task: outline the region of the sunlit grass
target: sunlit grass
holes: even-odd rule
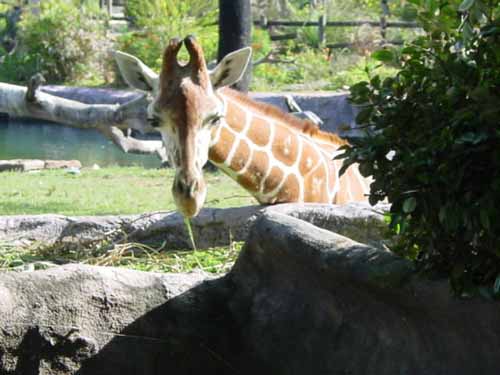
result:
[[[0,174],[0,215],[41,214],[49,213],[67,215],[102,215],[133,214],[155,211],[169,211],[175,209],[173,199],[170,191],[173,178],[173,171],[169,169],[145,169],[138,167],[113,167],[97,170],[85,169],[78,175],[72,175],[65,171],[44,171],[36,173],[5,172]],[[204,173],[208,186],[207,207],[218,207],[222,208],[255,204],[255,199],[228,177],[220,173]]]
[[[73,175],[65,171],[44,171],[37,173],[8,172],[0,174],[0,215],[38,214],[47,213],[69,215],[139,214],[155,211],[169,211],[175,209],[170,190],[174,172],[168,169],[156,170],[137,167],[115,167],[97,170],[85,169],[78,175]],[[193,250],[172,250],[159,246],[155,248],[136,243],[114,243],[103,238],[90,245],[81,245],[75,249],[58,246],[47,246],[36,242],[26,247],[0,242],[0,270],[35,270],[68,263],[81,263],[93,265],[124,267],[138,270],[156,272],[186,272],[197,270],[212,273],[224,273],[231,267],[241,248],[241,243],[232,243],[227,247]],[[207,206],[220,208],[256,204],[255,200],[232,180],[220,173],[205,173],[208,186]]]

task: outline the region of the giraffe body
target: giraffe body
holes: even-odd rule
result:
[[[338,148],[346,142],[335,135],[323,132],[313,123],[282,112],[275,107],[253,101],[246,96],[226,87],[238,80],[245,69],[250,57],[248,48],[227,55],[211,73],[207,69],[201,48],[191,36],[183,40],[190,55],[190,63],[181,66],[175,58],[182,44],[181,40],[173,39],[165,51],[160,78],[156,77],[137,60],[132,68],[129,61],[125,64],[129,72],[141,72],[148,75],[142,80],[133,75],[126,81],[130,83],[135,80],[138,84],[159,87],[151,89],[158,93],[153,103],[148,110],[148,116],[159,126],[170,161],[177,168],[172,190],[177,207],[185,217],[195,216],[202,207],[206,194],[206,186],[203,178],[202,167],[208,159],[237,182],[263,204],[295,202],[344,203],[351,201],[367,200],[368,182],[360,175],[356,165],[349,167],[344,175],[339,178],[339,172],[342,162],[332,159],[339,153]]]
[[[304,202],[343,203],[354,200],[364,200],[367,187],[365,179],[357,173],[356,168],[351,168],[346,172],[347,184],[337,175],[342,162],[332,160],[338,153],[338,147],[346,143],[336,137],[317,131],[315,126],[305,121],[296,119],[266,105],[254,102],[238,93],[225,88],[219,95],[225,103],[226,113],[224,120],[211,130],[211,138],[209,158],[214,164],[234,179],[257,199],[261,204],[271,204],[285,202]],[[339,194],[342,183],[349,186],[349,192]]]

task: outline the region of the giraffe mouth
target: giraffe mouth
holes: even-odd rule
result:
[[[176,174],[172,188],[172,190],[174,201],[178,211],[185,217],[190,218],[197,216],[203,207],[205,201],[207,190],[205,182],[201,174],[195,178],[186,175],[181,172]]]

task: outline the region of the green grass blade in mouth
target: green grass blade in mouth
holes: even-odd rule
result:
[[[185,217],[184,218],[184,222],[186,226],[191,243],[193,250],[197,250],[191,225],[189,218]]]

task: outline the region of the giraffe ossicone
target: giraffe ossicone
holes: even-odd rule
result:
[[[338,173],[343,162],[332,159],[339,154],[339,147],[346,143],[335,135],[320,131],[316,125],[309,121],[299,119],[272,106],[254,101],[248,97],[228,87],[240,79],[250,63],[251,49],[246,47],[225,56],[213,70],[208,70],[201,46],[193,37],[189,36],[183,40],[173,38],[165,50],[160,76],[135,57],[121,52],[115,52],[115,57],[126,82],[134,88],[151,92],[154,98],[148,109],[148,118],[161,134],[171,163],[176,170],[172,191],[177,208],[186,217],[197,216],[204,203],[207,189],[203,176],[202,166],[209,160],[235,180],[262,204],[294,202],[344,203],[351,201],[365,201],[369,183],[352,164],[340,178]],[[178,62],[177,55],[183,44],[189,53],[189,62],[182,64]]]

